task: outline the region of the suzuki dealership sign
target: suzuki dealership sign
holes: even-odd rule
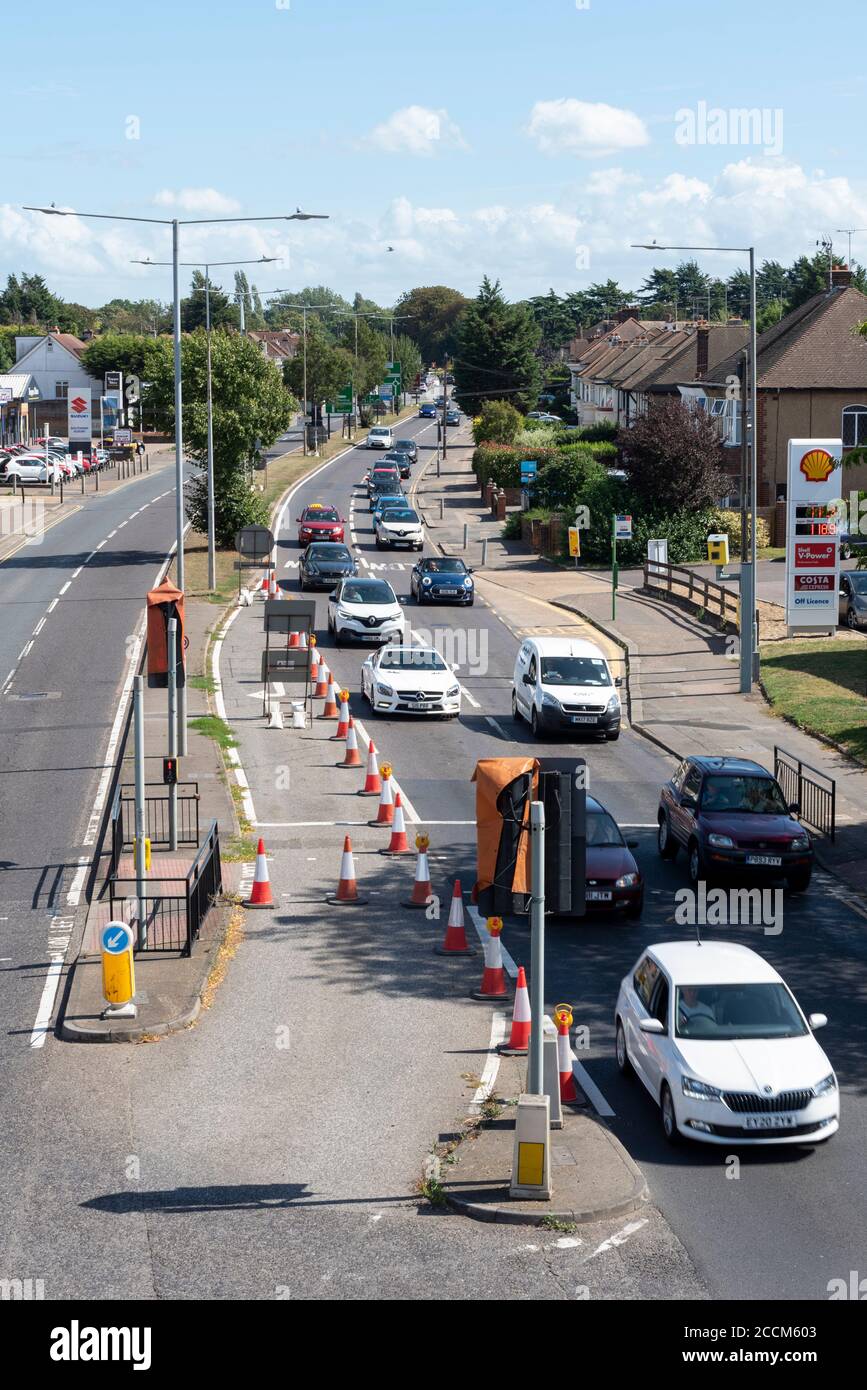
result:
[[[76,388],[70,392],[68,399],[68,436],[70,444],[75,443],[91,443],[92,435],[92,425],[91,388]]]
[[[788,464],[786,560],[786,620],[790,635],[798,629],[825,629],[835,632],[838,620],[839,558],[839,520],[835,504],[842,498],[842,441],[838,439],[794,439],[789,441]]]

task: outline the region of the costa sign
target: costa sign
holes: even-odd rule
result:
[[[826,574],[795,574],[794,579],[794,589],[798,592],[820,592],[827,593],[835,590],[835,577],[833,573]]]

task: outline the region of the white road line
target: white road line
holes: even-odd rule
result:
[[[52,601],[47,610],[47,614],[51,613],[57,605],[59,601],[59,597],[55,597]]]
[[[573,1058],[573,1076],[600,1116],[609,1117],[614,1116],[615,1112],[609,1104],[599,1089],[592,1080],[584,1067],[579,1061]]]
[[[480,1079],[480,1083],[473,1097],[471,1105],[476,1106],[483,1104],[493,1091],[500,1065],[500,1055],[498,1051],[498,1045],[505,1040],[506,1032],[506,1014],[501,1011],[494,1011],[492,1018],[490,1040],[487,1060]]]
[[[19,662],[28,654],[31,649],[33,645],[33,641],[31,639],[19,655],[18,660]]]
[[[475,905],[469,903],[466,907],[467,914],[472,922],[482,945],[488,940],[486,925]],[[517,979],[518,967],[501,940],[501,949],[503,964],[507,974],[513,979]]]
[[[481,705],[470,692],[466,687],[461,684],[461,689],[462,693],[467,699],[473,708],[480,709]]]
[[[235,609],[229,616],[224,624],[219,637],[214,643],[211,656],[211,667],[214,686],[214,702],[218,717],[228,723],[220,673],[220,657],[224,640],[231,625],[243,610]],[[254,805],[246,776],[241,766],[240,757],[237,748],[229,748],[225,750],[228,761],[232,764],[237,784],[241,790],[241,798],[245,818],[254,826],[258,824]]]
[[[31,1033],[30,1047],[37,1049],[43,1047],[53,1012],[55,999],[63,966],[63,956],[52,960],[49,966],[35,1022]]]
[[[86,881],[89,864],[87,857],[82,857],[79,861],[79,865],[72,879],[66,900],[68,906],[75,909],[79,904],[81,895]]]
[[[37,625],[32,634],[34,638],[38,636],[45,624],[46,620],[44,615]]]
[[[79,566],[73,573],[71,577],[72,580],[76,579],[80,574],[82,570],[83,566]],[[69,586],[67,582],[67,587]],[[63,590],[60,591],[63,592]]]
[[[511,741],[509,736],[495,718],[491,716],[485,716],[486,722],[497,732],[498,736],[507,741]]]
[[[71,584],[71,580],[69,580],[60,588],[59,593],[61,596],[70,588]],[[80,572],[81,571],[76,571],[76,574]]]
[[[106,540],[114,537],[117,533],[117,528],[116,528],[110,532],[106,538]],[[105,542],[101,543],[104,544]]]
[[[589,1260],[614,1248],[621,1245],[634,1234],[648,1224],[648,1217],[629,1223],[620,1231],[601,1243],[587,1258]]]
[[[128,524],[128,520],[126,520],[119,524],[117,530],[122,529]],[[112,535],[116,533],[111,533]]]
[[[396,779],[392,776],[392,785],[395,792],[400,791],[403,808],[407,820],[414,823],[420,823],[420,818],[412,803]],[[366,751],[369,747],[370,737],[361,721],[355,719],[355,728],[358,736],[364,744]]]

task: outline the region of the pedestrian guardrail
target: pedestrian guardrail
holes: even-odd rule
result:
[[[115,876],[123,851],[132,848],[135,823],[135,788],[133,784],[120,784],[116,789],[111,815],[111,854],[109,877]],[[163,783],[145,783],[145,834],[154,849],[171,845],[169,825],[169,791]],[[177,783],[177,845],[198,845],[200,841],[198,782]]]
[[[737,627],[739,623],[739,596],[737,592],[708,579],[688,568],[657,561],[646,560],[644,564],[644,586],[649,589],[658,588],[675,597],[685,598],[692,604],[716,615]]]
[[[835,839],[836,791],[835,779],[805,763],[775,744],[774,751],[774,773],[787,803],[797,802],[799,806],[799,819],[810,828],[829,836],[833,843]]]
[[[144,925],[144,946],[138,946],[137,951],[177,951],[189,956],[215,898],[222,894],[222,874],[218,823],[214,819],[208,827],[202,845],[184,878],[149,875],[145,878],[145,893],[138,898],[136,877],[112,875],[109,885],[109,904],[112,919],[141,921]]]

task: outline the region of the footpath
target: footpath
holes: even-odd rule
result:
[[[445,553],[459,555],[476,568],[477,585],[495,609],[498,591],[511,590],[574,613],[596,631],[600,647],[625,670],[631,727],[677,759],[706,752],[751,758],[773,771],[776,747],[836,782],[836,838],[816,837],[820,861],[860,895],[867,895],[865,832],[867,821],[867,769],[773,714],[759,691],[749,696],[738,693],[738,662],[728,650],[725,636],[683,610],[642,591],[641,571],[621,572],[617,598],[616,619],[612,619],[610,574],[560,566],[532,553],[520,542],[502,540],[502,526],[485,506],[471,467],[472,445],[450,449],[438,472],[430,463],[416,481],[415,497],[431,539]],[[483,541],[487,541],[485,568],[479,569]],[[465,526],[470,545],[464,550]]]

